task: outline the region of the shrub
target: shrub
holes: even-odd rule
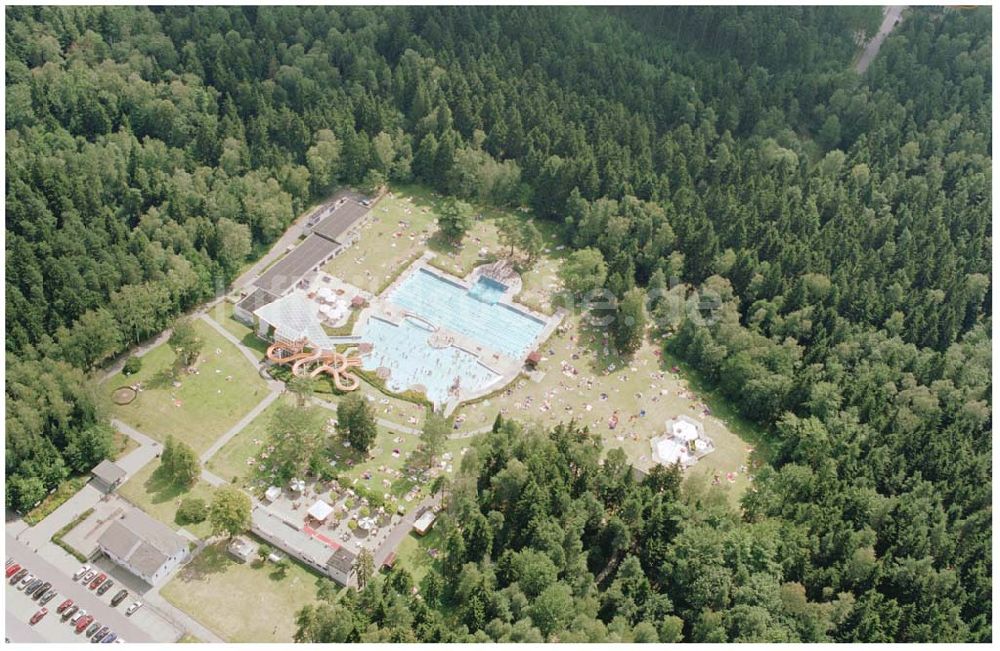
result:
[[[352,531],[356,530],[358,526],[357,521],[353,518],[351,518],[348,522],[347,524],[348,528]]]
[[[129,376],[139,372],[142,367],[142,359],[134,355],[130,355],[123,366],[122,372],[124,376]]]
[[[196,524],[205,521],[208,515],[208,508],[204,498],[188,497],[183,499],[180,506],[177,511],[176,518],[177,523],[182,525],[189,524]]]

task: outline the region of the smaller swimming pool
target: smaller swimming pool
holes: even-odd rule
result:
[[[495,305],[508,289],[507,286],[495,280],[481,276],[476,283],[469,289],[468,295],[473,298],[489,305]]]

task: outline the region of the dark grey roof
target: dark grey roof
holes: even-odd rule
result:
[[[187,548],[187,540],[168,527],[137,509],[130,509],[103,532],[98,541],[100,546],[131,565],[147,576],[152,575],[160,567],[166,559]]]
[[[336,208],[329,206],[325,208],[318,224],[314,227],[313,232],[329,240],[340,242],[339,238],[357,222],[368,213],[370,209],[351,199],[347,200]]]
[[[326,564],[330,568],[349,576],[353,569],[356,555],[346,548],[341,546],[331,554]]]
[[[280,295],[300,280],[303,276],[336,250],[341,245],[316,235],[310,235],[300,244],[270,268],[253,283],[256,287],[264,289],[273,294]]]
[[[258,287],[252,292],[237,303],[236,307],[251,313],[260,308],[272,302],[278,298],[276,295],[264,289]]]
[[[109,460],[105,459],[100,462],[97,466],[93,468],[91,472],[94,477],[109,485],[113,485],[117,482],[125,478],[127,474],[126,471],[116,464]]]

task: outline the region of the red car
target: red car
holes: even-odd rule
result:
[[[97,588],[107,578],[105,573],[100,573],[93,579],[89,585],[89,589],[93,590]]]
[[[86,615],[77,622],[76,627],[76,632],[80,633],[84,630],[93,622],[94,618],[92,615]]]
[[[61,603],[57,608],[56,612],[61,614],[68,608],[73,605],[73,599],[67,599]]]
[[[9,578],[11,577],[19,571],[20,571],[21,567],[20,565],[15,563],[6,569],[6,577]]]
[[[47,608],[43,607],[33,615],[29,621],[31,625],[35,624],[43,618],[48,612]]]

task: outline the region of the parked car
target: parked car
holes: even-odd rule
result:
[[[77,612],[79,607],[75,604],[70,606],[67,610],[63,612],[62,617],[65,620],[70,618]]]
[[[103,595],[108,591],[115,585],[113,580],[110,579],[103,582],[96,591],[98,595]]]
[[[95,643],[100,641],[110,630],[108,626],[102,626],[94,636],[90,640]]]
[[[110,632],[105,638],[100,641],[103,643],[111,643],[115,642],[119,639],[116,633]]]
[[[27,584],[24,590],[26,596],[30,596],[32,594],[43,584],[43,580],[39,578],[35,578]]]
[[[88,628],[86,632],[86,636],[89,637],[93,635],[102,625],[98,622],[93,622]]]
[[[136,601],[130,605],[125,611],[127,616],[131,616],[135,612],[142,607],[143,603],[140,601]]]
[[[82,632],[93,622],[94,618],[92,615],[87,615],[78,621],[76,625],[76,631],[78,634]]]
[[[28,571],[25,567],[16,572],[10,580],[10,584],[14,585],[21,581],[28,573]]]
[[[87,572],[91,570],[91,565],[82,565],[73,576],[74,581],[80,580]]]
[[[46,608],[42,608],[34,614],[29,621],[30,625],[35,625],[39,621],[47,614],[48,610]]]
[[[84,573],[81,580],[81,583],[86,584],[90,582],[97,574],[97,572],[91,569]]]
[[[53,600],[53,598],[57,596],[57,592],[54,588],[50,588],[43,597],[39,599],[39,604],[44,605]]]
[[[15,564],[11,565],[6,568],[6,579],[11,577],[21,570],[21,565],[15,563]]]
[[[107,577],[105,573],[101,573],[91,581],[89,585],[89,589],[93,590],[99,586],[103,582],[104,582]]]
[[[79,609],[70,619],[70,623],[74,625],[78,623],[81,619],[87,616],[87,611],[84,609]]]
[[[33,598],[37,600],[46,593],[47,593],[52,586],[51,582],[44,582],[36,590],[33,594]]]
[[[61,614],[67,609],[73,605],[73,599],[67,599],[59,605],[56,612]]]
[[[7,559],[5,564],[5,568],[8,567],[12,566],[14,564],[14,560],[12,557]]]
[[[17,587],[17,590],[24,591],[28,585],[32,583],[35,579],[34,575],[28,573],[24,578],[23,577]]]
[[[116,593],[111,600],[111,605],[114,607],[118,606],[128,595],[128,590],[123,589]]]

